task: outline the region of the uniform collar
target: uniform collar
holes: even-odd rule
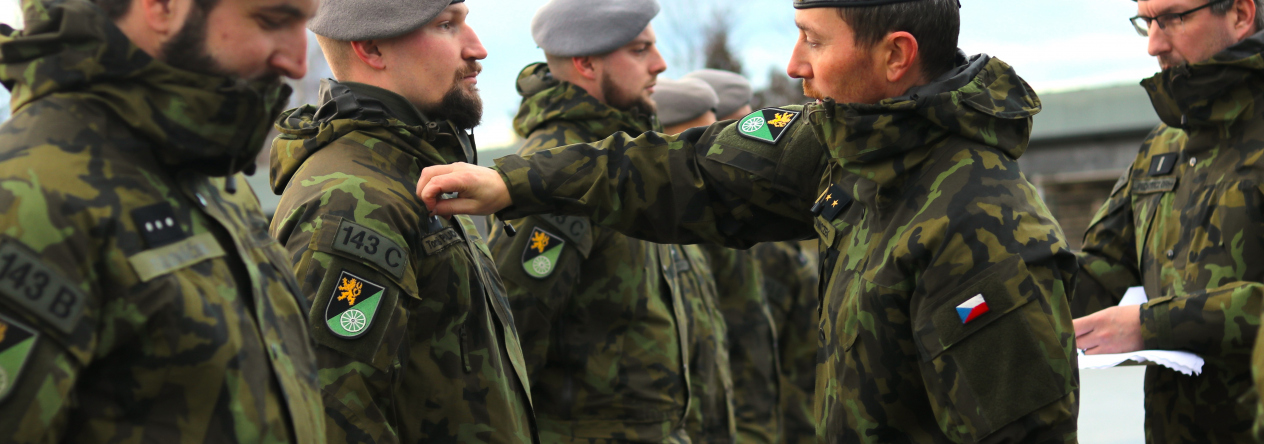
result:
[[[1008,64],[986,55],[977,55],[967,60],[962,53],[957,67],[931,83],[911,90],[905,96],[884,100],[876,104],[816,104],[808,107],[809,120],[818,139],[830,150],[834,162],[854,174],[883,186],[900,184],[905,174],[914,169],[930,156],[934,149],[953,136],[996,148],[1014,158],[1021,156],[1028,145],[1033,116],[1042,109],[1038,97]]]

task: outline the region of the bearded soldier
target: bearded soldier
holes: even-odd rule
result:
[[[411,442],[522,443],[535,440],[529,390],[521,349],[504,290],[485,243],[469,217],[435,218],[408,190],[425,166],[476,160],[471,129],[480,123],[482,108],[476,83],[486,51],[466,19],[471,10],[460,0],[399,1],[324,1],[310,25],[337,79],[321,80],[320,103],[286,111],[276,124],[281,133],[272,147],[272,186],[282,197],[271,231],[287,249],[304,294],[311,302],[310,330],[315,342],[330,439],[341,442]]]
[[[268,234],[258,201],[241,175],[252,172],[272,120],[282,110],[290,91],[278,78],[301,78],[306,70],[305,23],[317,6],[312,0],[97,0],[24,1],[25,30],[0,37],[0,79],[13,93],[13,117],[0,128],[0,294],[0,434],[5,442],[178,442],[325,443],[314,356],[306,326],[306,307],[283,251]]]
[[[716,303],[715,280],[698,247],[656,244],[634,239],[579,217],[540,215],[511,222],[518,235],[511,237],[501,229],[493,230],[491,247],[508,288],[526,354],[543,442],[557,443],[630,440],[638,442],[731,442],[733,433],[731,392],[724,324]],[[517,133],[525,139],[521,152],[526,154],[569,144],[597,141],[616,133],[638,134],[658,128],[651,94],[658,74],[666,69],[649,22],[660,10],[655,0],[552,0],[537,12],[532,23],[533,38],[544,51],[548,63],[531,64],[520,73],[516,86],[524,99],[514,122]]]
[[[744,248],[758,242],[817,237],[824,255],[815,404],[818,440],[825,442],[1075,442],[1078,386],[1075,345],[1067,296],[1078,267],[1061,230],[1015,162],[1027,146],[1039,99],[1008,64],[986,55],[967,57],[956,49],[960,8],[956,0],[797,0],[795,17],[800,33],[788,70],[819,103],[759,110],[739,120],[722,122],[673,136],[616,134],[602,141],[499,159],[496,169],[457,165],[428,168],[418,183],[418,195],[437,213],[490,213],[507,220],[536,213],[581,214],[604,226],[659,242],[709,242]],[[461,198],[439,202],[439,194],[459,191]]]

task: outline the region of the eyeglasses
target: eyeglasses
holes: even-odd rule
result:
[[[1132,24],[1139,35],[1145,37],[1149,36],[1149,29],[1151,24],[1156,22],[1161,30],[1167,30],[1169,26],[1175,25],[1179,26],[1183,24],[1185,17],[1198,11],[1229,0],[1213,0],[1199,7],[1178,13],[1163,14],[1155,17],[1149,17],[1140,15],[1130,18]]]

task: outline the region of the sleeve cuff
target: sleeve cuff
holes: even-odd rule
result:
[[[530,164],[527,160],[517,155],[509,155],[495,160],[495,170],[499,173],[507,188],[512,204],[508,207],[496,213],[497,218],[504,220],[512,220],[536,214],[549,213],[554,209],[538,197],[534,189],[536,187],[543,188],[543,181],[539,174],[532,171]]]
[[[1177,349],[1171,334],[1170,309],[1169,305],[1174,297],[1168,296],[1151,300],[1141,306],[1140,311],[1140,325],[1143,337],[1144,349],[1149,350],[1173,350]]]

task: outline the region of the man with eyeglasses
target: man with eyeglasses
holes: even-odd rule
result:
[[[1149,367],[1146,378],[1146,433],[1148,442],[1249,442],[1256,406],[1239,400],[1251,390],[1251,354],[1256,342],[1264,278],[1264,190],[1264,119],[1254,104],[1264,88],[1264,36],[1256,0],[1142,0],[1132,21],[1140,35],[1149,37],[1149,53],[1157,58],[1163,72],[1142,82],[1163,122],[1147,137],[1134,164],[1120,180],[1087,231],[1080,259],[1082,271],[1071,300],[1076,330],[1078,346],[1090,354],[1127,352],[1143,349],[1185,350],[1205,357],[1202,375],[1187,376],[1163,367]],[[1116,307],[1127,287],[1144,286],[1149,301],[1141,306]]]

